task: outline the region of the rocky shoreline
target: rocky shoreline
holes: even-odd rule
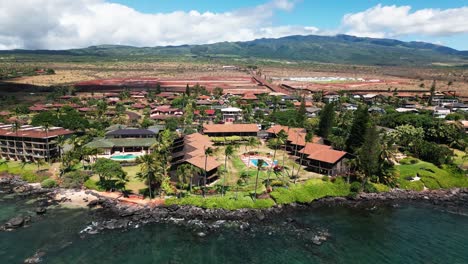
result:
[[[279,205],[266,209],[241,209],[232,211],[223,209],[206,209],[193,206],[181,206],[177,205],[165,206],[153,206],[124,203],[114,199],[102,196],[92,191],[84,192],[96,199],[83,199],[89,208],[94,208],[101,211],[104,221],[92,223],[81,232],[83,233],[94,234],[104,230],[138,227],[144,224],[157,222],[177,224],[199,228],[203,230],[216,229],[227,225],[237,227],[241,229],[247,229],[253,223],[268,222],[280,216],[287,216],[289,211],[306,210],[321,207],[346,206],[354,207],[397,206],[404,203],[415,202],[438,206],[450,212],[464,214],[468,213],[468,189],[456,188],[444,190],[435,190],[419,192],[395,189],[385,193],[363,193],[353,197],[328,197],[316,200],[307,204],[297,204]],[[56,200],[57,195],[69,191],[58,188],[52,189],[44,189],[39,186],[29,184],[15,177],[0,178],[0,193],[15,193],[21,196],[30,196],[34,195],[42,197],[42,202],[36,210],[36,214],[45,214],[47,206],[68,201],[66,197]],[[2,225],[1,229],[8,230],[20,227],[29,220],[15,218]]]

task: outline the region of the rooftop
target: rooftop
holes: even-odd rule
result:
[[[51,127],[47,129],[40,126],[36,127],[29,125],[25,125],[21,126],[15,130],[12,124],[0,124],[0,136],[13,136],[33,138],[51,138],[63,135],[69,135],[75,133],[73,131],[59,127]]]

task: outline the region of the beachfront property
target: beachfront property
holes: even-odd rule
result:
[[[251,136],[256,137],[258,136],[259,128],[258,124],[212,124],[210,125],[204,125],[203,130],[203,134],[204,134],[210,137],[218,137],[239,136]]]
[[[97,148],[101,152],[98,157],[108,158],[116,160],[133,160],[140,156],[151,153],[151,147],[157,143],[157,137],[159,132],[159,128],[151,129],[124,128],[120,129],[116,129],[106,133],[105,137],[100,138],[96,138],[91,142],[86,145],[86,147],[93,148]]]
[[[213,142],[211,141],[209,137],[198,133],[182,136],[174,141],[172,149],[171,172],[171,180],[176,182],[180,180],[177,178],[176,171],[179,166],[183,164],[190,164],[196,167],[203,172],[193,176],[192,181],[192,185],[202,185],[205,169],[206,169],[207,184],[210,184],[218,179],[217,171],[221,165],[214,157],[205,155],[205,150],[214,146]]]
[[[267,132],[270,138],[274,138],[283,130],[287,135],[287,140],[286,149],[294,158],[298,163],[301,162],[301,165],[306,166],[307,170],[322,174],[331,176],[342,175],[348,173],[348,167],[345,162],[348,155],[347,152],[335,150],[330,146],[323,144],[323,138],[314,136],[309,143],[306,140],[307,131],[303,128],[291,128],[286,126],[276,125],[267,130]]]
[[[17,127],[11,124],[0,124],[0,156],[5,159],[10,160],[15,160],[32,161],[40,159],[48,161],[55,159],[60,155],[60,149],[57,140],[58,137],[62,136],[67,138],[76,132],[59,127],[51,127],[47,128],[41,127],[36,127],[29,125],[25,125]]]

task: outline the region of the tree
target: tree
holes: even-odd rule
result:
[[[280,146],[284,146],[283,158],[283,162],[282,162],[283,167],[284,167],[286,151],[286,145],[288,137],[288,133],[282,129],[282,130],[279,131],[276,137]],[[288,129],[289,131],[289,126]]]
[[[190,164],[182,164],[177,168],[176,175],[177,175],[179,180],[183,183],[187,183],[188,181],[189,187],[189,192],[192,192],[193,180],[194,175],[199,174],[201,174],[201,169]]]
[[[204,198],[205,196],[207,180],[207,165],[208,157],[212,155],[213,155],[214,151],[213,148],[209,147],[207,149],[206,147],[204,151],[205,159],[204,170],[203,187],[202,191],[203,195]]]
[[[305,122],[307,118],[306,114],[307,114],[306,110],[305,97],[302,97],[300,106],[299,108],[296,122],[299,127],[303,127]]]
[[[359,106],[357,110],[355,111],[352,125],[351,126],[350,132],[346,141],[345,145],[348,152],[354,153],[360,148],[364,141],[365,134],[369,125],[369,115],[367,107],[363,106]]]
[[[93,167],[94,172],[99,175],[99,182],[101,186],[107,190],[112,190],[118,187],[116,184],[115,178],[119,179],[125,178],[126,172],[122,168],[119,162],[110,159],[100,158],[96,160],[96,161]]]
[[[229,159],[233,156],[235,152],[234,147],[233,145],[227,145],[224,152],[225,156],[225,162],[224,167],[227,173],[228,170],[227,167],[227,163],[228,159]],[[223,183],[222,194],[224,197],[224,191],[226,180],[226,174],[227,174],[226,172],[223,178]]]
[[[410,150],[416,141],[424,138],[424,129],[420,127],[417,128],[411,125],[403,125],[397,127],[392,131],[389,133],[389,137],[395,142],[396,142],[401,146],[406,149]]]
[[[213,91],[213,94],[216,99],[218,99],[224,94],[224,90],[223,89],[219,87],[215,87]]]
[[[148,187],[150,200],[151,199],[153,198],[153,187],[158,180],[157,179],[157,163],[155,159],[154,155],[145,154],[147,155],[140,156],[136,159],[136,163],[140,164],[140,172],[137,173],[137,178],[144,180]]]
[[[299,173],[302,166],[303,158],[304,158],[304,154],[302,153],[301,152],[300,157],[299,165],[295,179],[298,179],[299,177]],[[310,142],[312,142],[313,138],[313,134],[312,132],[308,132],[305,136],[305,142],[306,144]]]
[[[156,84],[156,89],[155,93],[158,94],[159,94],[163,91],[161,91],[161,86],[158,82],[158,84]]]
[[[50,162],[50,146],[49,142],[48,133],[50,128],[50,124],[49,123],[45,123],[43,126],[44,132],[45,130],[46,140],[46,150],[47,148],[46,159],[49,164],[50,164],[51,160]]]
[[[247,142],[246,146],[248,157],[247,169],[247,173],[249,173],[249,172],[251,157],[250,153],[251,149],[259,145],[260,144],[259,140],[255,137],[249,137]]]
[[[430,95],[428,103],[428,105],[432,105],[434,96],[436,89],[436,82],[434,79],[433,81],[430,88]]]
[[[60,160],[62,158],[64,146],[66,142],[66,138],[62,135],[59,135],[56,139],[57,144],[59,152],[59,154]]]
[[[18,136],[18,131],[19,131],[21,127],[20,123],[16,120],[15,120],[11,127],[12,132],[16,134],[15,135],[13,142],[15,150],[15,156],[17,161],[18,159],[18,151],[16,150],[17,146],[17,139],[19,135]]]
[[[277,137],[272,139],[271,138],[268,142],[268,144],[271,148],[275,149],[274,150],[272,161],[274,165],[274,163],[276,158],[277,149],[284,143],[282,138]],[[270,184],[270,179],[271,171],[273,168],[273,166],[270,166],[268,170],[267,177],[267,186],[271,185]]]
[[[380,167],[381,147],[379,134],[374,124],[372,126],[367,129],[364,137],[364,141],[362,146],[357,152],[358,162],[360,170],[362,171],[364,175],[362,185],[364,187],[368,180],[378,172]]]
[[[40,167],[45,165],[47,163],[43,160],[45,159],[35,159],[34,162],[36,164],[37,168],[37,172],[41,171],[40,170]]]
[[[318,135],[322,137],[326,138],[328,137],[330,133],[334,123],[335,115],[334,104],[330,103],[325,106],[320,115],[320,118],[318,131]]]
[[[257,162],[257,170],[255,186],[253,199],[255,200],[257,198],[257,194],[258,182],[260,171],[261,170],[265,163],[265,161],[261,159],[260,158]]]
[[[186,86],[185,94],[188,96],[190,96],[190,88],[188,84]]]

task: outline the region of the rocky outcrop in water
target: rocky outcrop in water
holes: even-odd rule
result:
[[[93,224],[89,231],[95,233],[103,230],[138,226],[142,224],[153,222],[167,222],[194,227],[201,227],[204,231],[228,224],[237,226],[242,229],[248,227],[249,223],[262,222],[267,222],[281,214],[286,215],[289,211],[300,210],[306,210],[310,208],[324,206],[332,206],[373,207],[383,205],[397,206],[399,203],[417,201],[442,206],[448,210],[456,212],[468,209],[468,189],[457,188],[449,190],[439,190],[420,192],[401,190],[394,190],[383,193],[363,193],[353,197],[330,197],[319,199],[308,204],[298,204],[278,205],[271,208],[259,210],[253,209],[241,209],[232,211],[223,209],[207,209],[191,206],[181,206],[177,205],[153,207],[122,203],[118,201],[102,197],[89,203],[89,207],[101,206],[105,211],[110,213],[111,220]],[[328,236],[321,234],[315,234],[312,240],[313,244],[321,244]]]

